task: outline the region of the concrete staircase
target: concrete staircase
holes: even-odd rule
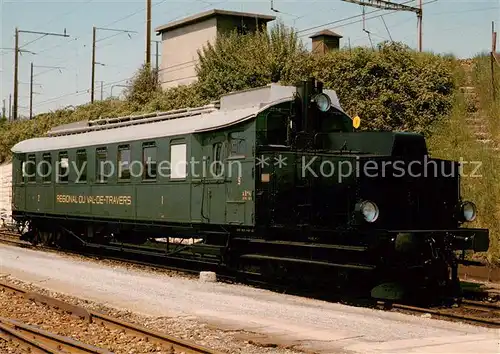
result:
[[[478,143],[483,144],[488,150],[497,151],[500,158],[500,140],[498,137],[494,137],[489,130],[487,123],[482,117],[482,113],[480,110],[475,88],[475,87],[470,86],[460,88],[466,98],[468,106],[468,110],[470,113],[466,120],[467,125]]]

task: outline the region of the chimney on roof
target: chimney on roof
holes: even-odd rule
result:
[[[340,47],[340,39],[342,36],[332,31],[328,30],[323,30],[309,37],[312,39],[312,50],[313,54],[323,55],[330,51],[334,50],[338,50]]]

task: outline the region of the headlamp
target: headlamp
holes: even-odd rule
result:
[[[475,204],[471,202],[467,201],[463,203],[462,202],[461,212],[463,220],[467,222],[472,222],[476,219],[477,215],[477,209]]]
[[[378,219],[379,215],[379,209],[377,205],[373,202],[369,201],[363,201],[359,206],[359,210],[367,222],[372,223],[376,221]]]
[[[314,97],[314,100],[319,110],[323,112],[327,112],[331,107],[331,101],[329,96],[325,94],[321,93]]]

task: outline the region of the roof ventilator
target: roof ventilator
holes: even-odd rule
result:
[[[187,108],[179,109],[163,112],[150,113],[141,115],[117,117],[113,118],[104,118],[88,121],[86,125],[78,127],[65,129],[58,129],[49,131],[46,135],[51,137],[78,134],[94,131],[104,130],[118,128],[135,125],[144,124],[187,117],[211,113],[220,110],[220,103],[217,101],[205,106],[193,108]]]

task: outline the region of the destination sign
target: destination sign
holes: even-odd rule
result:
[[[132,196],[99,196],[77,195],[57,195],[56,200],[57,203],[72,204],[84,204],[107,205],[132,205]]]

